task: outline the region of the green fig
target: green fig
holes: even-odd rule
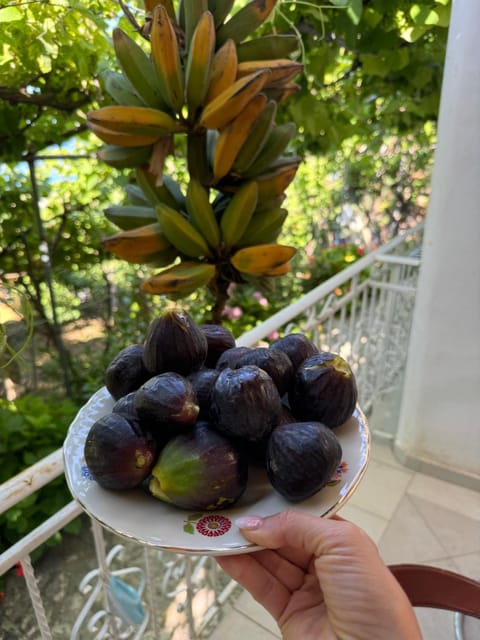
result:
[[[233,443],[212,429],[206,421],[197,423],[190,432],[176,436],[169,441],[162,450],[156,463],[152,470],[148,487],[151,494],[158,499],[184,509],[201,511],[206,510],[217,510],[231,506],[238,500],[246,489],[248,474],[248,465],[246,459]]]

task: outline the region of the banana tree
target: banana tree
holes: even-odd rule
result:
[[[265,284],[288,272],[296,248],[276,243],[288,213],[284,207],[285,191],[294,178],[301,159],[288,148],[297,131],[293,122],[277,124],[277,104],[299,90],[294,78],[304,67],[293,58],[300,45],[296,34],[256,33],[274,10],[278,0],[252,0],[235,10],[234,0],[182,0],[175,6],[172,0],[157,4],[156,0],[145,0],[144,24],[136,26],[143,36],[142,45],[120,27],[113,31],[113,43],[119,70],[109,70],[102,75],[105,89],[114,102],[87,114],[87,125],[104,143],[97,156],[117,169],[133,169],[137,183],[127,186],[128,205],[109,207],[104,214],[121,230],[103,240],[104,247],[116,256],[133,263],[151,265],[153,274],[140,284],[142,291],[175,299],[189,295],[200,287],[207,287],[213,296],[212,322],[220,323],[231,282]],[[179,136],[187,139],[183,147],[188,181],[182,186],[166,172],[166,158],[178,149]]]

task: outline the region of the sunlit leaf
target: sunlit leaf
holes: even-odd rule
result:
[[[10,7],[0,8],[0,22],[12,22],[20,20],[23,18],[22,14],[18,8],[12,6]]]

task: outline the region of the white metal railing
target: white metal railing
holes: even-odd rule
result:
[[[419,225],[362,258],[239,338],[236,344],[248,346],[257,344],[276,333],[285,333],[295,329],[308,333],[321,349],[339,352],[352,364],[357,378],[360,405],[366,413],[371,411],[378,397],[399,385],[405,361],[419,267],[423,226]],[[192,639],[206,637],[221,613],[222,607],[235,590],[236,584],[219,571],[214,560],[207,557],[186,556],[149,549],[133,550],[115,539],[109,552],[103,528],[92,520],[91,527],[97,567],[78,580],[78,589],[85,599],[72,622],[70,640],[87,638],[110,639],[169,638],[180,627],[184,626],[184,636]],[[48,613],[30,557],[33,551],[82,512],[81,507],[74,500],[0,555],[0,576],[19,562],[22,567],[33,611],[31,624],[37,626],[42,640],[53,640],[55,636],[52,613]],[[0,514],[63,473],[62,451],[58,450],[0,486]],[[166,621],[165,612],[171,614],[172,606],[177,615]],[[120,560],[124,564],[115,569]],[[135,576],[137,587],[131,582]]]

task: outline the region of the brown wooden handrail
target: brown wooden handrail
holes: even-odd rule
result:
[[[480,618],[480,583],[461,574],[428,565],[410,564],[389,565],[390,570],[402,587],[413,606],[442,609],[462,613],[469,616]]]

